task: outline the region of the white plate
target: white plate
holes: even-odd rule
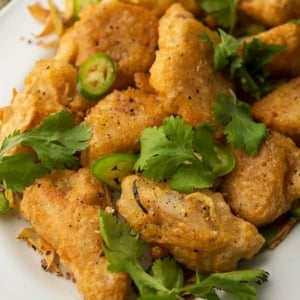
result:
[[[40,255],[34,252],[32,248],[28,247],[24,241],[17,240],[16,237],[25,224],[14,215],[11,214],[0,217],[0,299],[7,300],[17,300],[21,299],[28,300],[78,300],[82,298],[77,291],[74,283],[68,280],[58,277],[54,274],[43,271],[40,265]],[[24,77],[32,69],[36,60],[40,58],[45,58],[51,56],[53,50],[47,50],[38,45],[34,35],[41,31],[42,26],[31,17],[28,11],[27,6],[36,2],[35,0],[14,0],[0,12],[0,106],[10,104],[13,87],[18,90],[22,89]]]
[[[33,300],[37,299],[50,300],[70,300],[81,299],[74,284],[67,280],[59,278],[55,275],[44,272],[40,266],[40,256],[36,253],[23,242],[15,238],[25,224],[12,214],[4,216],[0,216],[0,298],[7,300]],[[37,45],[34,35],[40,32],[41,26],[28,13],[27,6],[35,2],[34,0],[14,0],[0,12],[0,105],[6,105],[10,102],[13,88],[21,89],[25,75],[33,68],[36,59],[50,57],[53,52]],[[258,300],[291,299],[300,299],[299,293],[300,247],[300,229],[298,225],[290,234],[286,240],[273,251],[268,251],[257,256],[249,266],[255,268],[261,268],[270,272],[269,282],[263,285],[260,289],[258,295]]]

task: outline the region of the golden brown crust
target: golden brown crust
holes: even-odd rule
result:
[[[258,120],[266,124],[270,128],[281,133],[293,138],[300,138],[300,77],[298,77],[280,86],[275,90],[267,95],[259,101],[255,102],[252,106],[251,110],[254,117]]]
[[[271,26],[276,26],[284,23],[292,19],[296,19],[300,17],[300,0],[263,0],[265,1],[258,0],[238,0],[238,9],[244,13],[259,21],[264,24]]]
[[[120,214],[125,218],[132,228],[138,232],[145,241],[161,245],[171,253],[175,259],[189,268],[207,272],[227,271],[235,268],[238,261],[243,258],[249,259],[258,252],[264,242],[263,238],[252,224],[234,216],[220,193],[213,193],[209,191],[203,191],[185,195],[170,189],[166,184],[153,182],[138,176],[134,175],[122,179],[122,194],[117,204]]]
[[[103,209],[110,203],[106,190],[101,183],[95,180],[88,169],[82,169],[77,172],[71,171],[56,171],[49,175],[40,179],[33,185],[25,190],[20,207],[21,214],[29,221],[37,233],[56,250],[61,262],[65,267],[75,278],[78,289],[83,295],[85,300],[104,300],[108,299],[119,300],[126,299],[127,292],[129,287],[129,277],[124,273],[112,273],[107,270],[108,263],[106,258],[102,254],[102,243],[99,231],[98,217],[99,209]]]
[[[258,226],[264,225],[272,222],[289,209],[293,201],[299,198],[299,165],[300,151],[295,145],[292,140],[276,132],[272,132],[260,149],[258,154],[252,157],[248,155],[242,150],[234,150],[236,161],[236,165],[233,171],[226,176],[222,184],[222,190],[225,195],[225,198],[236,214],[248,221]]]
[[[73,63],[77,66],[79,66],[92,55],[103,52],[108,54],[116,60],[118,70],[114,88],[121,89],[134,84],[133,78],[135,73],[147,71],[151,65],[154,59],[158,36],[157,29],[158,18],[149,10],[137,5],[128,4],[117,1],[104,1],[97,5],[90,6],[83,10],[80,16],[80,20],[74,24],[72,29],[67,31],[62,38],[57,52],[56,57]]]
[[[286,49],[282,52],[274,57],[271,62],[267,64],[269,70],[271,75],[282,78],[300,76],[300,58],[299,54],[300,48],[300,25],[293,22],[289,22],[270,29],[247,39],[249,41],[254,38],[257,38],[269,45],[273,44],[286,46]]]
[[[15,94],[11,104],[1,110],[1,122],[0,141],[15,130],[23,131],[32,129],[39,125],[49,114],[54,113],[66,109],[73,113],[77,122],[81,121],[90,104],[77,95],[76,86],[76,80],[77,72],[73,66],[65,62],[52,59],[38,61],[33,69],[28,75],[25,80],[25,86],[23,90]]]
[[[84,123],[93,126],[93,135],[90,141],[90,145],[86,150],[82,152],[81,159],[83,165],[90,165],[96,159],[107,154],[118,152],[129,152],[133,153],[139,150],[141,132],[147,127],[161,125],[163,117],[167,115],[158,100],[156,95],[146,94],[142,90],[129,89],[123,92],[115,91],[104,98],[93,107],[85,119]]]
[[[164,108],[170,113],[177,114],[183,117],[186,122],[194,126],[205,121],[209,121],[213,122],[213,116],[211,105],[218,93],[225,92],[232,87],[229,81],[220,73],[214,70],[212,48],[211,44],[200,37],[201,34],[205,33],[217,40],[217,35],[194,18],[192,14],[187,11],[179,4],[173,4],[166,12],[166,14],[160,19],[159,28],[159,49],[156,54],[156,58],[150,70],[150,83],[159,94]]]

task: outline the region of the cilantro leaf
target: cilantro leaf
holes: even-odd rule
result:
[[[150,273],[153,277],[158,278],[158,279],[166,288],[170,290],[174,288],[180,288],[183,286],[184,280],[184,275],[181,267],[174,260],[169,257],[165,257],[165,258],[157,260],[154,262],[151,268]]]
[[[143,297],[151,297],[155,296],[159,294],[165,294],[163,295],[168,296],[173,293],[167,289],[160,280],[153,276],[152,276],[146,272],[143,268],[140,263],[137,263],[129,259],[125,262],[124,270],[127,271],[137,287],[140,293]]]
[[[144,176],[159,181],[171,177],[176,171],[179,165],[186,162],[193,157],[192,146],[193,133],[191,127],[183,123],[182,119],[178,117],[177,118],[171,117],[164,119],[163,126],[158,128],[154,127],[145,129],[141,137],[141,153],[140,157],[136,163],[134,168],[143,170]]]
[[[257,99],[259,99],[264,95],[271,91],[283,81],[279,79],[270,79],[270,73],[266,66],[273,58],[275,56],[283,51],[286,47],[282,45],[278,45],[274,44],[269,45],[265,44],[262,40],[255,38],[250,42],[244,42],[242,47],[243,51],[242,57],[243,61],[242,66],[232,66],[231,71],[233,78],[241,78],[240,82],[242,86],[243,91],[252,95]]]
[[[50,115],[44,119],[43,123],[38,127],[20,134],[20,131],[15,131],[12,135],[5,138],[0,149],[0,155],[19,143],[21,143],[30,147],[34,150],[44,166],[49,169],[63,169],[66,167],[74,167],[78,166],[78,159],[73,155],[78,151],[85,149],[88,145],[88,141],[91,135],[91,128],[83,125],[77,126],[74,125],[74,121],[72,115],[66,111],[62,111]]]
[[[260,146],[267,136],[267,130],[266,126],[262,123],[257,123],[253,121],[250,111],[250,107],[247,103],[240,101],[232,94],[231,95],[219,94],[216,100],[213,104],[213,107],[216,121],[225,124],[224,132],[227,137],[228,142],[235,148],[243,148],[250,155],[254,155],[257,153]]]
[[[214,16],[218,24],[225,29],[229,29],[230,33],[231,31],[232,33],[235,26],[237,18],[237,0],[205,0],[201,2],[201,7],[205,12]]]
[[[33,184],[34,180],[45,175],[49,172],[49,169],[44,166],[36,161],[35,155],[27,154],[16,154],[16,155],[0,157],[0,180],[1,182],[5,181],[7,188],[20,192],[27,186]]]
[[[179,117],[165,118],[161,127],[148,128],[143,131],[141,138],[141,146],[140,157],[136,162],[134,168],[136,171],[141,170],[145,177],[156,181],[167,180],[171,188],[186,193],[192,192],[194,189],[211,187],[216,177],[221,176],[219,173],[214,172],[217,166],[222,164],[224,166],[222,175],[231,171],[233,166],[226,163],[234,160],[232,154],[224,149],[217,147],[218,143],[214,139],[214,132],[209,124],[203,124],[194,129],[190,125],[184,124],[183,120]],[[225,153],[227,155],[220,155],[220,152]]]
[[[259,284],[267,281],[269,274],[262,270],[242,270],[223,273],[215,273],[205,277],[196,271],[196,281],[185,285],[183,269],[180,264],[171,258],[158,259],[151,266],[149,273],[145,271],[140,263],[144,242],[140,240],[137,234],[129,228],[128,224],[118,220],[113,216],[104,212],[100,212],[99,217],[99,222],[100,230],[104,243],[104,252],[109,262],[108,268],[114,272],[127,271],[136,285],[140,293],[139,299],[144,300],[170,300],[183,299],[183,295],[190,294],[194,296],[209,300],[219,300],[216,289],[221,289],[226,293],[233,296],[237,300],[256,300],[256,295],[255,284]]]
[[[91,136],[91,127],[82,125],[75,126],[73,116],[68,111],[61,111],[46,117],[40,126],[34,129],[26,131],[22,133],[17,130],[11,135],[5,138],[0,148],[0,180],[5,181],[8,187],[13,190],[20,191],[33,183],[35,179],[45,175],[53,169],[61,169],[79,167],[78,158],[73,154],[84,149],[88,146],[88,141]],[[24,144],[31,148],[35,151],[35,155],[21,154],[17,154],[9,156],[2,156],[9,150],[19,144]]]
[[[177,170],[175,174],[169,179],[168,183],[171,189],[176,190],[183,193],[190,193],[197,189],[207,188],[212,186],[216,177],[213,174],[212,170],[207,168],[206,165],[197,160],[192,163],[194,164],[186,165],[181,165]]]
[[[145,244],[131,228],[127,224],[122,222],[118,220],[110,214],[105,213],[101,210],[99,214],[99,219],[100,229],[101,235],[105,243],[104,253],[108,258],[110,262],[109,269],[112,271],[118,272],[122,270],[126,264],[128,260],[136,262],[141,259],[145,248]]]
[[[220,70],[230,67],[230,65],[235,57],[237,57],[237,50],[239,49],[240,45],[239,41],[221,29],[218,30],[218,31],[220,38],[220,42],[218,43],[207,34],[202,34],[199,36],[213,44],[214,51],[213,60],[215,69]]]
[[[266,64],[270,62],[275,56],[284,51],[286,47],[282,45],[278,45],[274,44],[268,45],[259,39],[255,38],[249,42],[243,42],[241,45],[240,41],[235,38],[221,29],[219,29],[220,42],[218,43],[213,40],[208,35],[202,34],[201,37],[211,42],[214,49],[213,61],[215,70],[229,69],[231,78],[236,80],[242,91],[252,96],[256,99],[259,99],[263,96],[271,91],[284,81],[283,79],[272,79]],[[241,55],[237,54],[239,49],[241,49]]]
[[[138,234],[131,229],[128,224],[118,220],[113,215],[100,211],[99,216],[100,233],[104,242],[104,252],[109,261],[108,269],[113,272],[118,272],[126,270],[131,275],[140,291],[147,294],[156,289],[156,290],[165,289],[160,283],[161,282],[152,279],[154,278],[145,272],[140,264],[140,261],[143,255],[145,247],[145,242],[139,238]]]
[[[212,287],[216,287],[224,291],[228,294],[234,296],[235,299],[248,300],[252,299],[256,299],[256,293],[255,284],[260,284],[267,281],[269,274],[265,271],[257,269],[253,269],[251,270],[242,270],[234,271],[223,273],[215,273],[202,280],[197,282],[189,287],[189,291],[195,296],[207,298],[207,295],[210,295]]]

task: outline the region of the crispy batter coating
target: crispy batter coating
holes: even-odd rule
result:
[[[124,88],[134,83],[133,79],[134,73],[139,72],[147,71],[151,65],[154,59],[157,42],[157,30],[158,20],[154,13],[147,9],[137,5],[128,4],[117,1],[104,1],[96,5],[89,6],[83,10],[80,16],[80,20],[73,25],[65,34],[61,39],[56,56],[56,58],[65,60],[79,66],[87,59],[91,56],[98,53],[104,52],[110,55],[116,60],[118,69],[117,77],[113,88]]]
[[[10,105],[1,109],[1,120],[0,141],[15,130],[20,130],[22,131],[32,129],[41,123],[45,117],[52,113],[65,109],[71,110],[76,118],[77,122],[82,119],[85,112],[90,105],[78,96],[76,96],[76,77],[77,73],[73,66],[65,62],[51,59],[47,60],[42,60],[37,62],[35,67],[28,75],[25,80],[25,85],[24,89],[15,95]]]
[[[98,216],[99,209],[103,209],[110,204],[109,198],[106,189],[93,177],[88,169],[82,169],[77,172],[73,171],[56,171],[49,175],[36,181],[36,183],[25,190],[20,206],[20,212],[31,224],[36,232],[56,250],[62,263],[70,273],[74,275],[78,289],[82,294],[85,300],[117,300],[126,299],[127,292],[129,287],[129,279],[126,273],[112,273],[107,270],[107,260],[102,254],[102,241],[99,233]]]
[[[276,26],[284,23],[292,19],[300,18],[300,0],[263,0],[265,1],[259,0],[238,0],[238,9],[244,13],[259,21],[264,24],[271,26]]]
[[[300,76],[300,58],[299,54],[300,50],[300,25],[293,22],[289,22],[270,29],[254,36],[248,39],[249,41],[253,38],[259,38],[267,44],[272,44],[283,45],[287,48],[281,53],[275,56],[270,63],[267,64],[269,70],[272,76],[283,77],[281,78]],[[300,7],[299,10],[300,13]]]
[[[252,113],[255,118],[260,121],[266,124],[270,128],[291,137],[296,139],[300,137],[300,77],[297,77],[284,84],[280,86],[275,90],[267,95],[259,101],[255,102],[252,106]]]
[[[160,19],[159,28],[159,49],[156,54],[156,59],[150,70],[150,83],[159,94],[166,110],[171,113],[180,115],[188,123],[192,125],[196,125],[205,121],[212,121],[213,117],[211,105],[218,93],[224,92],[231,88],[230,82],[220,73],[213,68],[213,52],[211,44],[200,37],[200,34],[206,33],[216,39],[217,35],[194,18],[192,14],[187,11],[179,4],[173,4],[166,12],[166,14]]]
[[[156,95],[148,94],[143,91],[130,88],[123,92],[119,91],[115,91],[104,98],[93,107],[85,119],[84,123],[93,126],[93,135],[90,141],[90,145],[81,155],[81,160],[84,165],[89,165],[96,159],[107,154],[118,152],[135,152],[139,150],[140,136],[143,130],[147,127],[159,125],[162,123],[162,119],[167,115],[158,100]]]
[[[234,150],[236,161],[236,165],[233,171],[225,177],[222,186],[222,190],[228,203],[236,214],[257,226],[265,225],[271,223],[290,208],[293,201],[300,197],[300,178],[299,174],[300,168],[300,150],[295,145],[292,140],[276,132],[272,132],[260,149],[258,154],[252,157],[248,155],[242,150]]]
[[[200,6],[197,0],[159,0],[161,1],[153,0],[122,0],[122,2],[126,2],[140,5],[150,9],[158,16],[162,16],[168,7],[172,4],[176,2],[180,3],[188,10],[195,14],[199,14],[200,10]]]
[[[14,131],[18,129],[22,131],[33,128],[42,122],[45,117],[50,114],[64,109],[64,104],[72,99],[75,93],[76,71],[71,65],[59,61],[49,60],[38,61],[33,70],[28,75],[25,80],[25,86],[24,90],[15,94],[10,105],[1,109],[1,120],[0,141]]]
[[[229,271],[235,268],[238,261],[243,258],[250,259],[256,254],[264,243],[264,239],[258,232],[255,226],[233,215],[220,193],[213,193],[208,190],[185,195],[168,188],[166,184],[153,182],[135,175],[124,177],[122,184],[122,194],[117,204],[120,213],[127,221],[133,229],[139,233],[141,237],[148,242],[158,244],[168,249],[175,259],[189,268],[207,272]]]

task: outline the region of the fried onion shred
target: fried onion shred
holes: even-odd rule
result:
[[[64,276],[63,273],[62,269],[60,266],[57,255],[55,250],[51,245],[41,238],[39,236],[35,231],[33,228],[28,227],[23,229],[20,233],[17,238],[20,239],[25,240],[28,244],[30,246],[41,254],[43,258],[41,261],[41,265],[44,270],[48,272],[54,272],[59,276]]]

